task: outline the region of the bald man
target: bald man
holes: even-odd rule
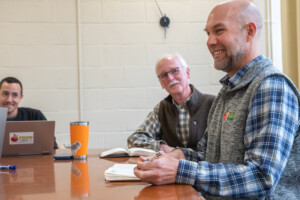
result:
[[[228,74],[220,80],[223,86],[210,109],[207,128],[203,139],[199,141],[197,151],[181,148],[177,149],[150,162],[139,162],[134,172],[142,180],[158,185],[174,183],[190,184],[207,199],[296,199],[300,198],[300,190],[299,186],[300,180],[300,142],[299,129],[300,115],[299,108],[300,96],[298,91],[290,79],[274,67],[271,61],[259,53],[259,42],[262,26],[262,20],[259,12],[253,4],[246,0],[234,0],[217,5],[211,12],[208,17],[205,29],[208,36],[207,46],[213,57],[215,68]],[[141,161],[146,160],[142,156]]]

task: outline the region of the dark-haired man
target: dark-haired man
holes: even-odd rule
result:
[[[18,107],[18,106],[22,99],[24,95],[23,94],[23,88],[22,84],[17,78],[11,77],[7,77],[3,79],[2,79],[0,83],[0,107],[6,107],[8,110],[7,117],[7,121],[21,121],[42,120],[47,120],[46,118],[40,110],[30,108],[22,107]],[[58,147],[55,139],[54,146],[55,149],[59,148]]]

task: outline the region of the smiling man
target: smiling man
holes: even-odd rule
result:
[[[156,73],[162,88],[166,90],[169,94],[166,98],[156,105],[152,112],[150,112],[143,124],[139,127],[137,131],[128,138],[128,148],[139,147],[152,149],[156,151],[160,150],[166,152],[168,152],[174,149],[174,147],[183,147],[196,149],[197,143],[202,137],[207,125],[207,116],[215,96],[200,93],[193,85],[189,84],[190,70],[183,58],[179,55],[165,55],[156,63]]]
[[[18,106],[20,102],[23,97],[22,90],[22,84],[16,79],[12,77],[7,77],[0,82],[0,95],[1,93],[0,100],[0,105],[1,107],[5,107],[8,109],[7,118],[12,118],[18,115]]]
[[[23,88],[21,82],[17,79],[13,77],[5,77],[0,83],[0,105],[1,107],[5,107],[8,109],[7,118],[8,121],[32,120],[46,120],[45,116],[44,116],[40,110],[29,108],[18,107],[19,104],[23,98]]]
[[[283,199],[298,200],[300,196],[300,137],[299,133],[300,115],[300,94],[291,80],[285,75],[273,66],[271,60],[260,54],[259,41],[263,22],[260,13],[254,4],[247,0],[232,0],[217,5],[211,12],[208,17],[205,29],[208,36],[207,46],[213,56],[215,69],[228,73],[220,80],[222,87],[211,108],[209,114],[207,128],[195,151],[184,148],[177,149],[150,162],[141,162],[146,160],[143,156],[133,173],[142,180],[158,185],[174,183],[185,184],[190,184],[207,199],[274,199],[279,200]]]
[[[29,108],[22,107],[18,107],[19,104],[23,98],[23,87],[21,82],[17,79],[13,77],[7,77],[3,79],[2,79],[0,83],[0,107],[6,107],[8,110],[7,117],[7,121],[21,121],[42,120],[47,120],[46,118],[40,110]],[[58,147],[55,139],[54,144],[54,148],[57,149]]]

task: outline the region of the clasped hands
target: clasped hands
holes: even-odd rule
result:
[[[183,159],[185,158],[183,153],[180,149],[176,149],[168,153],[163,153],[162,155],[155,159],[151,161],[144,161],[148,158],[140,156],[140,160],[137,164],[137,168],[134,170],[134,174],[138,177],[143,181],[148,182],[155,185],[162,185],[175,183],[176,179],[177,171],[179,163],[179,159]]]

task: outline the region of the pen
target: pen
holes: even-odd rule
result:
[[[7,169],[16,170],[17,166],[16,168],[16,165],[0,165],[0,169]]]
[[[142,162],[144,162],[151,161],[163,154],[163,151],[158,151],[160,152],[157,152],[151,156],[147,159]],[[136,168],[135,166],[133,170],[137,169]]]
[[[144,162],[148,161],[152,161],[153,160],[161,155],[162,155],[163,151],[160,151],[156,153],[144,161]]]

